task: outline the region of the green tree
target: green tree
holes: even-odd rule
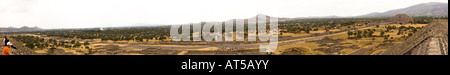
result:
[[[368,36],[373,36],[374,31],[369,31]]]
[[[408,36],[412,36],[414,34],[410,33],[409,32]]]
[[[349,31],[347,32],[348,36],[349,37],[354,34],[352,33],[354,32]]]
[[[45,47],[49,47],[49,44],[47,43],[44,44]]]
[[[365,29],[363,34],[368,34],[368,31],[366,30]]]
[[[413,33],[417,32],[417,28],[413,28]]]
[[[63,46],[64,47],[65,46],[65,42],[64,41],[60,41],[59,44],[59,46]]]
[[[385,33],[383,32],[385,31],[381,31],[380,36],[384,36]]]
[[[72,46],[75,47],[81,47],[81,43],[78,42],[78,41]]]
[[[73,40],[72,39],[71,44],[75,44],[75,42],[77,41]]]
[[[42,39],[37,38],[39,39],[39,42],[44,42],[46,40],[42,38]]]
[[[53,42],[53,39],[50,39],[47,41],[52,42]]]
[[[87,46],[91,44],[87,41],[86,41],[82,44],[85,46]]]
[[[31,49],[34,49],[35,47],[34,43],[27,43],[25,46]]]
[[[162,36],[158,38],[160,39],[158,40],[165,40],[167,38],[163,36]]]
[[[54,46],[58,46],[57,41],[55,40],[53,40],[53,44]]]
[[[359,34],[358,33],[357,38],[362,38],[361,34]]]

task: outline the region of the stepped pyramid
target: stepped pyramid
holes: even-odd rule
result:
[[[403,24],[412,23],[414,21],[413,18],[405,14],[399,14],[395,16],[389,19],[388,18],[388,22],[390,22],[396,24]]]
[[[393,46],[392,50],[388,50],[383,52],[382,55],[448,55],[448,42],[448,20],[436,20],[434,21],[417,32],[402,43],[397,45]]]
[[[14,46],[18,48],[16,49],[10,48],[11,52],[12,50],[12,55],[36,55],[37,53],[30,49],[26,47],[20,42],[13,40],[9,40],[14,44]],[[1,47],[0,54],[5,46],[4,45],[0,45],[0,49]],[[4,37],[4,35],[0,35],[0,37]],[[1,44],[4,44],[2,41]],[[2,40],[4,39],[0,39],[1,40]]]

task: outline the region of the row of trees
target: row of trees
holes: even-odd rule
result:
[[[282,22],[278,23],[280,24],[279,28],[282,29],[283,29],[287,30],[282,32],[295,33],[302,33],[302,32],[306,33],[310,33],[310,31],[318,31],[319,29],[320,28],[326,31],[328,31],[332,29],[340,29],[346,27],[346,28],[350,28],[363,25],[364,24],[368,24],[369,22],[382,20],[385,18],[317,18],[313,19],[299,19]]]
[[[83,44],[78,41],[73,40],[69,42],[62,41],[56,42],[58,41],[54,39],[50,39],[46,40],[42,38],[31,36],[13,36],[11,37],[20,42],[26,43],[25,44],[25,46],[31,49],[38,48],[42,49],[45,48],[52,47],[56,47],[73,48],[78,48],[82,46],[83,45],[86,47],[84,48],[89,48],[90,43],[86,41],[86,42],[83,43]]]
[[[361,31],[361,30],[353,32],[352,31],[348,31],[347,33],[349,38],[353,36],[352,35],[356,37],[357,39],[365,37],[370,37],[375,36],[373,34],[375,33],[373,32],[377,30],[374,29],[367,29],[363,31]]]
[[[25,46],[32,49],[37,48],[45,48],[51,46],[44,40],[46,39],[34,37],[32,36],[11,36],[11,38],[13,38],[18,41],[21,42],[25,43]]]
[[[414,19],[414,23],[419,24],[427,24],[431,22],[435,19],[448,19],[448,16],[416,16],[418,17],[413,17]]]
[[[67,30],[69,29],[61,30],[55,30],[39,31],[27,32],[23,32],[21,33],[40,34],[50,36],[55,36],[67,38],[71,38],[90,39],[99,39],[103,40],[122,41],[129,41],[131,40],[141,42],[154,39],[159,40],[166,40],[169,35],[170,30],[170,26],[161,26],[159,27],[139,27],[119,28],[107,28],[106,30],[94,29],[79,29]]]
[[[418,31],[418,29],[424,28],[422,27],[417,27],[407,26],[409,27],[403,26],[398,27],[394,26],[385,26],[386,30],[387,31],[380,31],[380,32],[379,36],[384,37],[386,38],[384,39],[389,39],[390,35],[385,35],[385,33],[391,31],[389,30],[398,29],[398,31],[397,35],[402,35],[408,32],[409,30],[408,36],[412,36],[413,34],[414,33]],[[368,29],[361,31],[362,30],[351,32],[353,31],[348,31],[347,34],[350,39],[353,36],[357,38],[355,39],[359,39],[365,37],[378,37],[373,35],[376,30],[377,29]],[[390,38],[393,39],[393,37]]]

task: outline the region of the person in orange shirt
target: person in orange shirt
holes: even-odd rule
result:
[[[13,46],[13,44],[8,40],[10,39],[7,39],[6,35],[5,38],[3,41],[5,47],[2,52],[2,55],[11,55],[10,48],[12,48],[16,49],[17,48]]]

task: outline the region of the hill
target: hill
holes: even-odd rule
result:
[[[442,3],[433,2],[429,3],[425,3],[419,4],[405,8],[401,9],[392,10],[385,12],[381,13],[377,12],[371,13],[365,15],[357,16],[358,17],[388,17],[395,16],[395,15],[403,13],[408,15],[411,16],[448,16],[448,3]]]
[[[34,26],[36,27],[32,27],[24,26],[20,28],[9,27],[7,28],[0,28],[0,32],[5,32],[20,31],[33,31],[42,30],[44,29]]]

